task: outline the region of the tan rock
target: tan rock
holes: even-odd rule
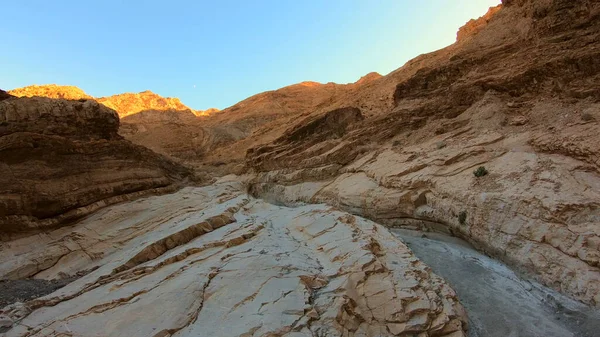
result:
[[[36,230],[47,227],[55,227],[84,216],[109,204],[129,200],[144,194],[152,194],[176,190],[180,180],[193,176],[190,170],[147,149],[124,140],[117,134],[119,119],[115,112],[91,100],[64,100],[35,97],[31,98],[11,98],[0,101],[0,235],[3,239],[10,233]]]
[[[78,247],[59,263],[47,266],[37,277],[89,270],[87,275],[48,296],[24,303],[25,312],[9,308],[3,310],[19,323],[6,333],[6,337],[57,334],[85,335],[92,329],[100,329],[105,336],[152,335],[191,336],[258,335],[299,336],[319,332],[334,335],[370,333],[385,336],[400,333],[404,323],[414,333],[431,331],[424,316],[461,312],[462,308],[456,297],[445,297],[445,304],[435,308],[421,308],[418,314],[410,313],[402,298],[394,294],[414,292],[415,301],[436,299],[441,303],[443,294],[453,293],[448,285],[414,257],[408,248],[384,228],[372,222],[321,205],[284,208],[253,199],[246,195],[242,184],[227,179],[202,188],[186,188],[174,194],[153,197],[109,207],[79,222],[70,229],[60,228],[38,236],[34,247],[29,238],[10,241],[0,253],[0,261],[9,261],[8,256],[19,255],[21,260],[0,266],[2,275],[12,274],[26,262],[55,253],[55,260],[61,252],[52,253],[48,248],[54,246],[69,246],[76,236]],[[465,315],[450,314],[442,327],[465,323]],[[198,231],[198,224],[211,223],[220,218],[230,219],[226,224]],[[365,243],[375,240],[381,247],[381,253],[375,255]],[[100,251],[104,254],[92,260],[76,253],[94,254]],[[382,267],[370,268],[375,262]],[[217,195],[228,199],[221,202]]]
[[[405,66],[357,90],[352,97],[336,101],[316,113],[309,115],[275,139],[248,151],[246,159],[248,170],[256,174],[248,190],[255,196],[290,205],[300,202],[325,203],[388,225],[445,232],[465,238],[477,247],[569,296],[595,306],[600,305],[598,226],[600,214],[600,126],[591,119],[581,120],[582,112],[597,111],[599,54],[593,42],[600,39],[600,25],[595,18],[600,11],[600,3],[588,2],[518,0],[508,1],[461,29],[458,40],[454,45],[409,61]],[[342,105],[359,107],[363,118],[336,120],[328,118]],[[483,165],[490,174],[477,178],[471,172]],[[364,106],[375,111],[367,114]],[[327,133],[319,124],[327,124]],[[300,138],[296,130],[305,130]],[[382,93],[390,99],[381,101]]]

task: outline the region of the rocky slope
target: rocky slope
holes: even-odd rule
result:
[[[408,248],[380,225],[324,206],[306,206],[292,209],[275,206],[249,197],[240,182],[226,179],[205,188],[187,188],[175,194],[144,199],[134,203],[112,206],[80,222],[71,229],[59,229],[43,235],[12,241],[0,253],[0,273],[5,277],[34,276],[48,279],[81,273],[85,276],[48,296],[3,308],[5,319],[15,323],[5,336],[90,335],[90,331],[100,331],[103,336],[258,336],[364,335],[379,336],[464,336],[466,316],[452,289],[414,256]]]
[[[184,105],[178,98],[164,97],[158,95],[150,91],[146,91],[138,93],[126,93],[105,97],[97,98],[98,102],[118,112],[121,118],[144,111],[188,111],[192,112],[192,109]]]
[[[324,112],[334,107],[342,107],[341,102],[348,102],[359,92],[372,82],[382,78],[378,73],[369,73],[354,83],[347,84],[304,82],[252,96],[226,109],[194,110],[184,105],[179,99],[162,97],[150,91],[114,95],[109,97],[95,98],[100,103],[118,112],[121,119],[120,134],[130,141],[149,148],[159,153],[190,163],[204,163],[210,165],[227,165],[224,171],[229,171],[238,164],[243,163],[243,159],[248,149],[273,140],[280,136],[300,118]],[[43,85],[20,88],[9,92],[16,96],[79,99],[91,97],[81,90],[73,86]]]
[[[117,114],[92,101],[55,101],[39,98],[17,100],[0,91],[0,105],[35,102],[44,108],[16,108],[0,126],[0,158],[5,161],[8,192],[0,191],[5,207],[19,210],[23,228],[45,226],[41,232],[9,237],[0,247],[0,279],[80,279],[42,298],[9,305],[0,311],[0,323],[9,327],[6,336],[88,335],[91,330],[107,335],[164,336],[465,336],[469,320],[475,324],[471,337],[483,331],[563,336],[594,336],[600,304],[600,125],[600,2],[588,0],[507,0],[459,31],[456,44],[433,53],[420,56],[386,76],[371,74],[353,84],[343,85],[307,82],[251,97],[221,112],[199,120],[192,111],[141,112],[122,118],[132,122],[120,131],[144,137],[137,140],[171,153],[190,153],[212,164],[235,163],[245,155],[246,176],[228,176],[211,185],[111,206],[66,227],[54,228],[53,212],[68,210],[74,201],[116,190],[103,178],[132,182],[125,187],[139,186],[139,179],[170,188],[189,173],[162,157],[136,149],[135,161],[127,151],[135,146],[117,136]],[[431,243],[429,230],[463,238],[485,254],[503,261],[525,278],[533,278],[544,285],[522,280],[504,266],[459,244]],[[457,296],[450,286],[415,256],[407,246],[383,226],[404,228],[396,232],[464,294]],[[460,301],[476,313],[467,318]],[[543,284],[579,302],[566,300]],[[420,230],[410,239],[405,229]],[[167,143],[150,143],[160,136]],[[485,293],[485,299],[467,292]],[[7,174],[21,174],[18,181]],[[190,130],[191,135],[173,131]]]
[[[364,86],[349,99],[332,103],[330,107],[349,106],[311,115],[268,144],[258,146],[248,152],[247,165],[257,175],[251,187],[253,194],[279,202],[292,203],[298,201],[326,203],[389,225],[426,228],[448,232],[465,238],[476,246],[559,291],[591,305],[600,305],[600,181],[598,140],[600,111],[600,50],[596,41],[600,40],[600,4],[593,1],[522,1],[508,1],[461,31],[457,43],[440,51],[418,57],[396,71]],[[477,178],[472,172],[483,165],[490,174]]]
[[[9,94],[18,97],[44,97],[58,99],[78,100],[79,99],[92,99],[92,97],[88,95],[78,87],[72,86],[50,84],[48,85],[33,85],[8,91]]]
[[[208,137],[209,133],[202,125],[202,120],[198,117],[207,117],[220,111],[218,109],[194,110],[186,106],[177,98],[162,97],[150,91],[120,94],[107,97],[93,98],[77,87],[49,84],[51,85],[35,85],[11,90],[10,94],[19,97],[35,97],[62,98],[74,100],[83,99],[94,99],[103,105],[116,111],[121,119],[119,134],[136,144],[144,146],[174,159],[200,160],[208,149],[207,143],[215,137]]]
[[[130,143],[118,135],[119,119],[117,113],[92,100],[67,100],[36,97],[32,98],[21,98],[9,97],[0,101],[0,233],[5,240],[12,233],[45,229],[65,224],[108,204],[130,199],[143,194],[173,191],[180,181],[192,175],[189,170],[145,148]]]
[[[315,114],[323,113],[340,102],[346,100],[364,87],[382,76],[376,73],[370,73],[354,83],[347,84],[304,82],[252,96],[206,119],[204,123],[211,133],[215,135],[213,140],[210,144],[212,149],[203,160],[207,162],[235,162],[242,161],[247,150],[261,144],[271,142],[280,136],[300,119]]]

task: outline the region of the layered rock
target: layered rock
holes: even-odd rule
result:
[[[127,116],[135,114],[144,111],[193,111],[189,107],[185,106],[178,98],[164,97],[158,95],[150,91],[145,91],[138,93],[127,93],[115,95],[107,97],[98,98],[97,101],[110,108],[118,112],[121,118]]]
[[[364,109],[363,113],[371,113],[370,107],[339,103],[348,101],[355,93],[380,79],[381,75],[371,72],[354,83],[347,84],[304,82],[275,90],[261,93],[250,97],[202,121],[209,132],[214,134],[214,143],[205,160],[209,162],[235,162],[242,161],[248,149],[275,141],[300,120],[310,118],[335,109],[352,106]]]
[[[178,182],[192,175],[189,170],[143,147],[132,144],[118,135],[119,119],[117,113],[92,100],[63,100],[36,97],[32,98],[10,98],[0,101],[0,230],[3,234],[43,229],[61,225],[88,214],[101,207],[147,193],[171,191],[177,187]]]
[[[271,144],[249,150],[247,155],[252,161],[248,163],[254,168],[263,171],[272,170],[280,168],[309,168],[332,164],[341,165],[349,163],[354,157],[344,155],[353,150],[336,148],[336,140],[347,134],[354,124],[365,119],[360,110],[352,107],[333,110],[316,118],[311,118],[286,132],[283,136],[277,139]],[[309,162],[305,161],[309,158]]]
[[[8,99],[9,98],[14,97],[5,91],[0,89],[0,100]]]
[[[344,134],[322,140],[318,129],[310,136],[294,138],[292,130],[305,129],[327,113],[319,113],[299,123],[272,145],[260,146],[247,152],[246,165],[258,175],[250,186],[253,194],[281,203],[324,202],[387,224],[440,230],[464,237],[481,249],[562,292],[589,304],[600,305],[600,226],[600,206],[597,138],[600,91],[600,56],[596,41],[600,40],[600,5],[592,1],[510,1],[462,31],[461,40],[448,48],[416,58],[394,72],[363,87],[351,99],[337,103],[360,108],[366,118],[354,121],[350,127],[340,124]],[[490,173],[478,179],[472,172],[483,165]]]
[[[162,97],[150,91],[146,91],[139,93],[126,93],[97,99],[100,103],[117,111],[121,119],[121,127],[118,133],[133,142],[180,161],[200,161],[210,149],[216,133],[206,129],[200,117],[206,118],[219,109],[209,109],[204,111],[191,109],[182,103],[178,98]]]
[[[104,336],[309,336],[317,335],[428,336],[464,336],[466,318],[453,290],[413,255],[407,247],[380,225],[324,206],[280,207],[247,197],[240,182],[224,180],[203,188],[187,188],[174,194],[149,198],[133,203],[112,206],[80,222],[69,230],[59,229],[44,235],[12,241],[1,252],[0,273],[5,277],[32,275],[39,278],[52,278],[88,272],[85,276],[48,296],[4,308],[2,313],[15,323],[5,336],[89,335],[90,331],[101,331]],[[18,260],[10,260],[7,256],[18,256]]]

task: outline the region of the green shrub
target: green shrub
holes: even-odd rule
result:
[[[458,216],[459,223],[462,225],[465,225],[466,221],[467,215],[466,211],[461,211]]]
[[[484,176],[488,174],[488,172],[484,166],[480,166],[478,169],[473,172],[473,173],[475,176],[476,177],[480,177]]]

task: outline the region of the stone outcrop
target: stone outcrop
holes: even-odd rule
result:
[[[203,126],[212,134],[211,151],[207,151],[206,162],[231,162],[235,163],[242,162],[247,150],[275,141],[300,120],[308,119],[338,108],[356,107],[362,111],[363,107],[356,105],[339,103],[348,101],[356,92],[380,79],[381,75],[371,72],[354,83],[345,84],[308,82],[304,82],[275,90],[261,93],[250,97],[203,120]],[[368,106],[363,113],[370,111]]]
[[[73,86],[50,84],[48,85],[33,85],[21,88],[14,89],[9,91],[9,94],[18,97],[42,97],[58,99],[76,100],[81,99],[91,99],[93,98],[77,87]]]
[[[0,93],[0,174],[4,167],[0,207],[4,242],[0,250],[0,279],[79,279],[44,297],[10,305],[0,311],[0,324],[10,328],[6,336],[88,335],[91,330],[111,336],[465,336],[467,317],[454,291],[382,225],[446,233],[463,238],[485,254],[505,262],[527,278],[532,278],[580,302],[576,311],[560,306],[562,296],[532,282],[496,282],[485,290],[503,289],[517,299],[537,298],[544,309],[526,317],[552,316],[543,329],[557,336],[597,331],[594,307],[600,307],[600,125],[600,53],[600,4],[590,0],[508,0],[458,31],[457,43],[434,53],[422,55],[384,77],[372,73],[349,85],[307,82],[256,95],[216,114],[201,116],[173,100],[157,101],[151,92],[122,98],[117,108],[137,112],[123,117],[120,134],[164,153],[185,158],[195,156],[215,166],[233,165],[245,154],[246,176],[226,177],[207,187],[187,187],[178,192],[110,206],[92,214],[98,207],[142,194],[175,189],[190,173],[171,161],[127,142],[116,133],[120,122],[115,112],[91,100],[56,101],[39,98],[17,99]],[[428,253],[428,235],[417,234]],[[570,317],[567,325],[558,324],[559,314]],[[58,226],[83,215],[90,215],[65,227]],[[472,258],[473,268],[488,262]],[[516,313],[537,306],[520,306]],[[513,292],[507,284],[524,287]],[[519,278],[502,266],[510,278]]]
[[[335,147],[335,140],[347,134],[354,124],[365,119],[359,109],[350,107],[333,110],[316,118],[309,118],[298,126],[289,130],[271,144],[248,150],[247,156],[253,161],[248,163],[254,168],[263,171],[272,170],[283,167],[290,168],[308,168],[332,164],[341,165],[349,163],[353,158],[343,154],[350,152]],[[305,161],[309,157],[310,162]]]
[[[246,165],[256,175],[249,188],[253,194],[278,203],[326,203],[389,225],[443,231],[465,238],[476,246],[545,284],[588,304],[600,306],[600,207],[598,153],[600,81],[600,56],[596,41],[600,40],[600,4],[593,1],[523,1],[510,1],[464,29],[456,44],[436,52],[418,57],[392,73],[361,88],[346,104],[360,108],[366,118],[354,122],[341,136],[314,142],[311,137],[291,138],[292,132],[283,133],[273,145],[261,145],[247,152]],[[316,113],[289,130],[305,129],[325,113]],[[477,179],[472,172],[483,165],[490,174]]]
[[[196,110],[192,112],[197,116],[210,116],[217,113],[221,112],[221,110],[217,108],[210,108],[206,110]]]
[[[0,89],[0,101],[3,100],[4,100],[12,97],[14,97],[5,91]]]
[[[174,194],[149,198],[133,203],[112,206],[80,222],[71,229],[57,229],[47,234],[12,241],[1,253],[0,273],[5,277],[33,275],[37,278],[52,278],[85,273],[82,278],[45,297],[4,307],[3,314],[14,324],[4,336],[89,335],[89,331],[101,331],[104,336],[279,336],[344,335],[401,336],[465,336],[466,317],[454,291],[411,253],[409,249],[383,227],[367,220],[321,206],[285,208],[249,198],[243,191],[243,184],[225,179],[213,185],[201,188],[187,188]],[[7,259],[8,255],[18,256],[18,260]]]
[[[208,133],[202,126],[200,115],[204,118],[219,111],[218,109],[194,110],[186,106],[177,98],[162,97],[150,91],[146,91],[138,93],[128,93],[99,98],[93,98],[77,87],[52,84],[48,85],[37,85],[11,90],[11,94],[18,97],[36,97],[61,98],[73,100],[86,99],[93,99],[105,106],[116,111],[121,119],[119,134],[136,144],[149,148],[156,152],[169,156],[173,159],[198,160],[210,149],[208,142],[212,141],[213,137],[208,137]]]
[[[118,135],[119,119],[117,113],[92,100],[63,100],[35,97],[31,98],[10,98],[0,101],[0,230],[2,234],[44,229],[65,224],[108,204],[130,199],[143,194],[173,191],[179,182],[192,176],[189,170],[143,147],[132,144]]]
[[[481,17],[477,19],[472,19],[459,29],[457,33],[457,41],[461,41],[465,39],[475,35],[487,26],[489,22],[494,16],[502,7],[502,5],[498,5],[498,6],[490,8],[486,14]]]
[[[138,93],[127,93],[115,95],[107,97],[98,98],[97,101],[102,104],[118,112],[121,118],[127,116],[135,114],[144,111],[193,111],[189,107],[185,106],[178,98],[164,97],[158,95],[150,91],[145,91]]]

